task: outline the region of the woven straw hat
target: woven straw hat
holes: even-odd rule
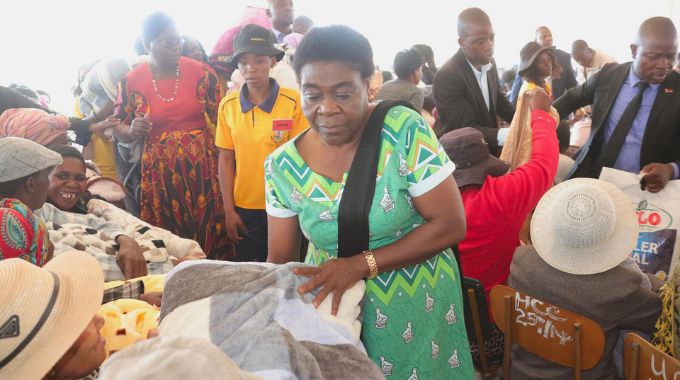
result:
[[[101,367],[99,380],[118,379],[159,379],[170,380],[199,379],[224,379],[257,380],[261,378],[245,371],[240,370],[236,363],[229,358],[221,349],[213,344],[208,339],[180,336],[163,336],[136,343],[112,355]]]
[[[41,268],[21,259],[7,259],[0,262],[0,379],[41,379],[46,375],[81,334],[90,322],[101,304],[103,292],[103,274],[96,260],[89,255],[77,252],[66,252],[54,258]]]
[[[566,181],[554,187],[545,194],[538,204],[531,222],[531,234],[534,246],[540,257],[551,266],[563,272],[578,275],[596,274],[612,269],[624,261],[636,246],[639,230],[634,209],[628,197],[613,185],[603,181],[587,178],[578,178]]]

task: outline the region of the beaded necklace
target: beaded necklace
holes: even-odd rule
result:
[[[159,92],[155,77],[152,69],[150,63],[149,66],[151,72],[153,89],[155,94],[157,98],[164,102],[168,103],[174,101],[178,92],[179,83],[180,77],[179,62],[176,69],[176,76],[173,93],[171,97],[167,98],[163,97]]]

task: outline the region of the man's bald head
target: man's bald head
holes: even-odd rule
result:
[[[589,46],[587,42],[583,40],[575,40],[572,44],[572,55],[577,53],[581,53],[589,49]]]
[[[551,32],[549,28],[546,26],[540,26],[536,28],[535,33],[537,34],[543,31]]]
[[[489,16],[485,12],[478,8],[469,8],[460,13],[458,20],[458,42],[461,49],[467,60],[479,70],[481,66],[491,62],[493,55],[495,37]]]
[[[460,13],[458,17],[457,24],[457,30],[459,38],[465,38],[469,33],[471,27],[476,26],[491,26],[491,22],[489,16],[482,10],[478,8],[468,8]]]
[[[664,17],[653,17],[644,21],[640,26],[637,32],[635,42],[638,45],[642,45],[647,38],[671,38],[677,41],[677,31],[671,19]]]
[[[580,65],[587,68],[592,67],[594,56],[594,51],[589,46],[586,41],[582,40],[577,40],[572,43],[571,53],[574,60]]]
[[[292,0],[267,0],[268,7],[267,11],[271,19],[274,28],[281,32],[289,33],[294,19],[294,9]]]
[[[673,23],[669,18],[663,17],[653,17],[644,21],[640,26],[637,32],[634,44],[631,44],[631,51],[633,58],[633,69],[636,75],[642,80],[652,84],[661,83],[670,73],[675,63],[677,52],[677,31]]]
[[[552,33],[547,26],[539,26],[535,32],[535,41],[539,43],[544,48],[553,46],[553,38]]]

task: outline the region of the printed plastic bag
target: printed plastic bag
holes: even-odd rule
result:
[[[662,191],[655,193],[640,190],[640,178],[637,174],[604,167],[599,178],[613,184],[629,196],[635,208],[640,231],[636,247],[631,254],[635,259],[643,272],[654,274],[661,279],[666,280],[675,264],[680,257],[680,242],[678,230],[680,229],[680,180],[670,181]]]

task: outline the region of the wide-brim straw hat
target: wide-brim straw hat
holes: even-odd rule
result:
[[[162,336],[137,343],[113,354],[101,367],[99,379],[104,380],[113,379],[144,380],[149,379],[182,380],[192,378],[206,380],[216,379],[261,380],[261,378],[245,371],[240,370],[237,364],[233,361],[219,348],[206,339],[186,336]]]
[[[96,260],[89,255],[81,252],[66,252],[52,259],[42,269],[24,260],[16,258],[0,261],[0,379],[42,379],[54,366],[73,344],[89,324],[102,302],[104,281],[102,271]]]
[[[563,182],[549,190],[538,203],[531,222],[531,234],[534,247],[541,258],[549,265],[563,272],[578,275],[602,273],[619,265],[630,255],[637,242],[639,229],[634,208],[629,198],[621,191],[613,185],[596,179],[578,178]]]

